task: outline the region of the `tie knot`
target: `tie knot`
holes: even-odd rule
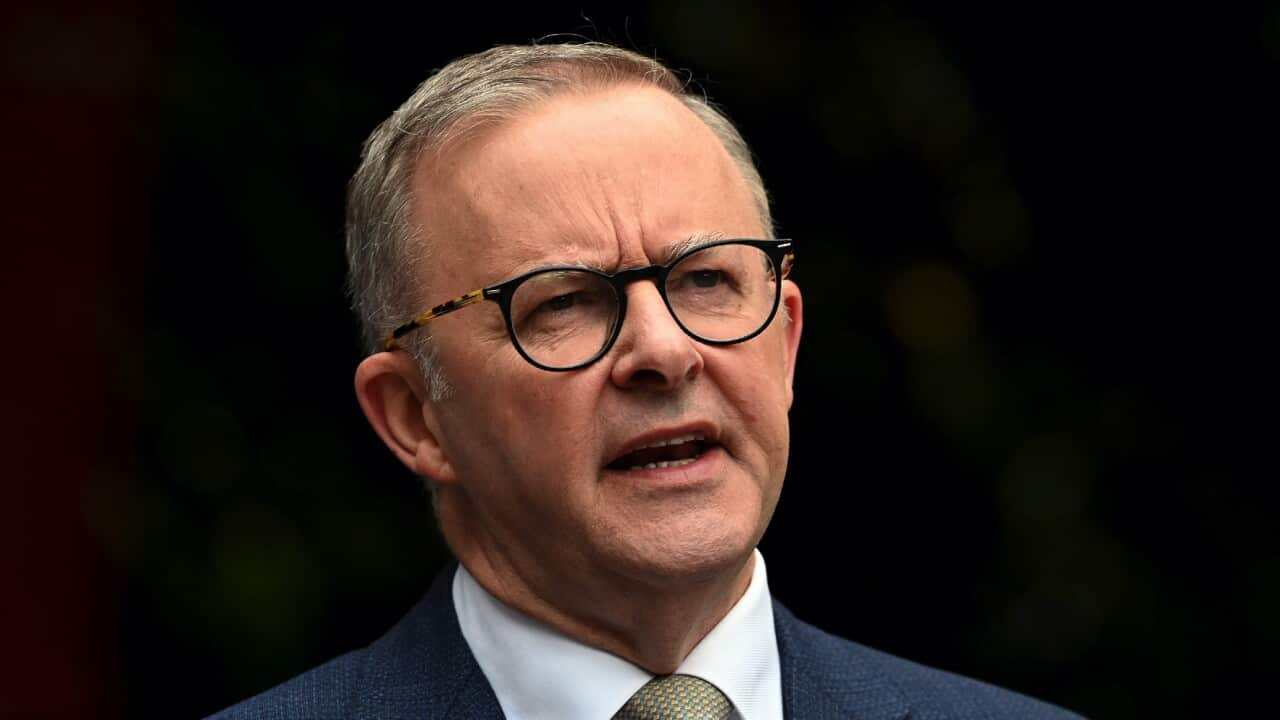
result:
[[[635,693],[615,716],[613,720],[727,720],[732,710],[732,705],[722,692],[711,683],[694,676],[678,674],[654,678]]]

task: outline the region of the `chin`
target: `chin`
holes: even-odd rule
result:
[[[710,582],[737,573],[749,558],[762,533],[744,517],[740,523],[726,523],[724,514],[704,517],[672,518],[650,533],[619,540],[623,546],[615,549],[622,551],[616,561],[618,565],[627,568],[624,572],[648,584],[672,587],[686,584]]]

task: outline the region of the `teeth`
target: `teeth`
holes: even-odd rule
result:
[[[705,440],[704,436],[700,433],[693,433],[666,440],[660,440],[650,444],[636,448],[636,450],[674,445],[695,441],[701,441]]]
[[[638,465],[630,467],[629,470],[654,469],[676,467],[686,465],[696,461],[699,458],[688,458],[680,460],[659,462],[655,463],[648,463],[644,465]]]

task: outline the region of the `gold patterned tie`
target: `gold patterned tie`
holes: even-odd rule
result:
[[[733,706],[720,690],[707,681],[693,676],[678,674],[654,678],[634,694],[612,720],[728,720]]]

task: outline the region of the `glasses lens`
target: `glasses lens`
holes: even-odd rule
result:
[[[573,367],[588,360],[603,348],[617,320],[618,299],[611,285],[603,278],[590,272],[573,270],[550,270],[531,277],[517,287],[511,299],[511,322],[517,342],[527,355],[541,365],[553,368]]]
[[[774,312],[778,296],[778,288],[772,261],[763,250],[748,245],[726,244],[706,248],[690,254],[673,266],[668,276],[666,291],[671,308],[676,317],[688,331],[706,340],[717,341],[733,341],[752,335],[762,328]]]

